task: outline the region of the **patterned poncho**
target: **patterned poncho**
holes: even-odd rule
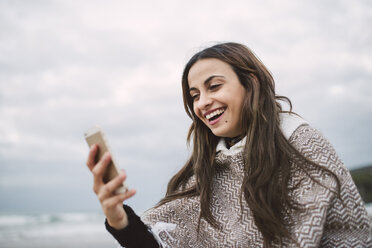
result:
[[[331,170],[339,178],[341,189],[339,198],[335,192],[337,188],[336,180],[330,175],[321,170],[315,168],[310,170],[310,174],[318,180],[324,187],[310,179],[302,170],[295,169],[299,166],[293,163],[292,167],[293,171],[290,185],[301,185],[291,192],[293,199],[305,206],[306,211],[294,212],[292,224],[288,228],[300,247],[372,247],[371,230],[371,224],[359,193],[349,173],[328,141],[316,130],[305,123],[301,118],[291,115],[281,115],[281,127],[284,134],[292,145],[305,156],[318,164]],[[151,230],[161,246],[166,247],[204,247],[223,248],[230,247],[263,247],[263,238],[255,223],[248,204],[244,199],[240,202],[241,190],[244,173],[244,167],[242,149],[244,145],[244,140],[227,150],[223,138],[217,146],[216,166],[221,166],[221,170],[214,176],[212,184],[213,192],[211,204],[211,211],[215,219],[222,228],[216,230],[202,218],[199,233],[197,232],[198,220],[200,212],[200,200],[198,196],[191,197],[174,200],[145,212],[141,218]],[[283,247],[297,247],[294,241],[286,240]],[[196,181],[192,177],[188,183],[189,187]]]

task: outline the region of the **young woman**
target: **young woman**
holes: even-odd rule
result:
[[[270,73],[258,58],[245,46],[237,43],[223,43],[208,48],[194,55],[185,66],[182,81],[184,106],[192,121],[187,140],[192,141],[193,149],[191,156],[184,166],[169,182],[166,195],[156,206],[146,212],[139,218],[130,207],[121,204],[136,192],[131,190],[124,194],[115,195],[113,191],[126,177],[125,172],[106,184],[102,183],[102,176],[110,158],[109,154],[99,161],[93,161],[98,148],[94,146],[90,152],[87,163],[94,176],[94,188],[107,218],[106,227],[122,246],[128,247],[372,247],[371,225],[362,200],[350,175],[330,144],[320,133],[291,111],[290,99],[275,94],[274,81]],[[290,111],[283,111],[280,102],[288,102]]]

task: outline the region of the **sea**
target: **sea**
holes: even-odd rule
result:
[[[60,248],[65,247],[74,248],[82,248],[86,247],[93,248],[103,247],[112,248],[120,247],[116,241],[112,237],[105,229],[104,222],[105,219],[103,215],[98,213],[60,213],[56,214],[35,214],[31,215],[9,214],[0,214],[0,248]]]

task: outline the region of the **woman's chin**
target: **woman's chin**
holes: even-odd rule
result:
[[[224,138],[228,138],[229,136],[229,134],[223,130],[214,129],[213,131],[213,129],[211,130],[214,135],[218,137]]]

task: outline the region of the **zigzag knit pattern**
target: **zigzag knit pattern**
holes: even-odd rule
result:
[[[371,221],[368,217],[363,202],[349,173],[328,141],[316,130],[307,125],[302,125],[294,132],[289,140],[292,145],[308,158],[320,165],[327,168],[337,175],[341,184],[340,198],[336,194],[337,184],[333,177],[321,170],[315,168],[310,170],[311,175],[319,180],[320,185],[312,180],[300,170],[298,164],[292,163],[293,174],[290,185],[301,185],[291,192],[291,197],[306,207],[305,211],[293,213],[293,223],[288,227],[300,247],[355,247],[359,248],[372,247],[372,236]],[[166,230],[155,233],[164,248],[169,247],[200,247],[221,248],[232,247],[236,248],[251,247],[263,247],[263,238],[256,225],[249,207],[244,198],[241,203],[240,199],[244,165],[242,154],[230,156],[218,153],[216,157],[216,165],[224,165],[215,176],[213,180],[212,213],[222,229],[218,231],[202,218],[199,233],[197,231],[198,219],[200,211],[199,197],[194,197],[179,199],[151,209],[144,213],[142,219],[150,228],[157,223],[169,223],[176,224],[176,228],[170,231]],[[283,247],[299,247],[292,241],[286,240]],[[195,181],[192,177],[187,186],[192,185]]]

